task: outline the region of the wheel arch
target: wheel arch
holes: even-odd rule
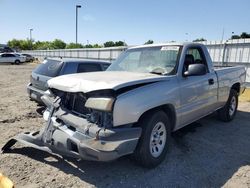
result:
[[[158,106],[150,109],[144,112],[139,118],[138,122],[140,122],[144,117],[149,115],[157,111],[163,111],[168,117],[171,124],[171,130],[173,130],[176,124],[176,113],[174,105],[170,104],[163,104],[165,105]],[[136,126],[139,126],[137,122]]]
[[[238,82],[236,83],[234,83],[231,87],[231,89],[234,89],[239,95],[240,91],[240,83]]]
[[[14,63],[20,63],[22,62],[18,59],[15,59]]]

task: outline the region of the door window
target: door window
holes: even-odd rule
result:
[[[182,70],[187,71],[189,65],[192,64],[204,64],[207,70],[208,73],[208,68],[207,64],[206,59],[203,52],[201,48],[197,48],[195,47],[193,48],[189,48],[187,51],[185,58],[184,65],[184,69]]]
[[[78,71],[78,73],[83,72],[91,72],[100,71],[102,70],[100,65],[99,64],[91,63],[82,63],[78,65],[77,73]]]
[[[6,56],[4,57],[15,57],[15,55],[11,54],[5,54]]]
[[[77,67],[78,63],[74,62],[67,62],[69,63],[65,63],[65,64],[61,73],[60,72],[61,75],[72,74],[77,72]]]

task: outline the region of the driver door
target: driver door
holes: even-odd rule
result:
[[[202,49],[198,48],[189,48],[186,53],[186,57],[183,66],[183,74],[186,70],[189,64],[196,64],[194,63],[204,64],[207,68],[207,73],[203,75],[195,76],[184,77],[180,78],[180,95],[181,101],[180,99],[181,109],[181,125],[183,126],[192,122],[208,114],[211,110],[212,105],[217,102],[217,78],[214,72],[210,72],[208,68],[206,60],[204,55]]]

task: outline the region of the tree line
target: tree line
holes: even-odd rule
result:
[[[238,35],[233,33],[235,32],[232,32],[232,33],[233,35],[229,38],[232,39],[243,39],[250,38],[250,33],[244,32],[243,32],[240,34]],[[194,40],[193,41],[193,42],[206,41],[208,41],[206,39],[202,38],[198,38]]]
[[[58,49],[66,49],[85,48],[93,48],[112,47],[123,46],[127,46],[127,44],[125,42],[121,41],[115,41],[117,42],[112,41],[108,41],[101,45],[99,44],[88,44],[84,45],[79,43],[78,44],[74,43],[66,43],[63,41],[59,39],[56,39],[52,41],[32,41],[28,39],[26,40],[13,39],[9,41],[8,41],[7,45],[11,48],[19,50],[31,50],[29,49],[35,50],[39,50]]]
[[[19,50],[31,50],[29,49],[35,50],[39,50],[58,49],[66,49],[85,48],[95,48],[110,47],[127,46],[127,44],[123,41],[108,41],[102,44],[88,44],[84,45],[79,43],[78,44],[74,43],[66,43],[60,39],[56,39],[52,41],[32,41],[28,39],[24,40],[12,39],[7,43],[10,48],[13,48]],[[232,33],[233,34],[230,39],[239,39],[250,38],[250,33],[244,32],[243,31],[240,35],[236,35]],[[194,40],[192,42],[208,41],[204,38],[198,38]],[[153,44],[154,42],[153,40],[149,40],[144,43],[145,44]]]
[[[232,34],[231,39],[241,39],[250,38],[250,33],[243,32],[239,35],[233,35]]]

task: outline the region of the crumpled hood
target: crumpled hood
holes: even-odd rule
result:
[[[75,74],[65,75],[53,78],[48,81],[48,84],[49,88],[53,88],[64,91],[69,92],[83,92],[85,93],[97,90],[110,89],[117,90],[124,87],[139,84],[158,81],[162,80],[166,80],[165,76],[151,74],[149,73],[137,73],[121,71],[106,71],[102,72],[82,73]]]

